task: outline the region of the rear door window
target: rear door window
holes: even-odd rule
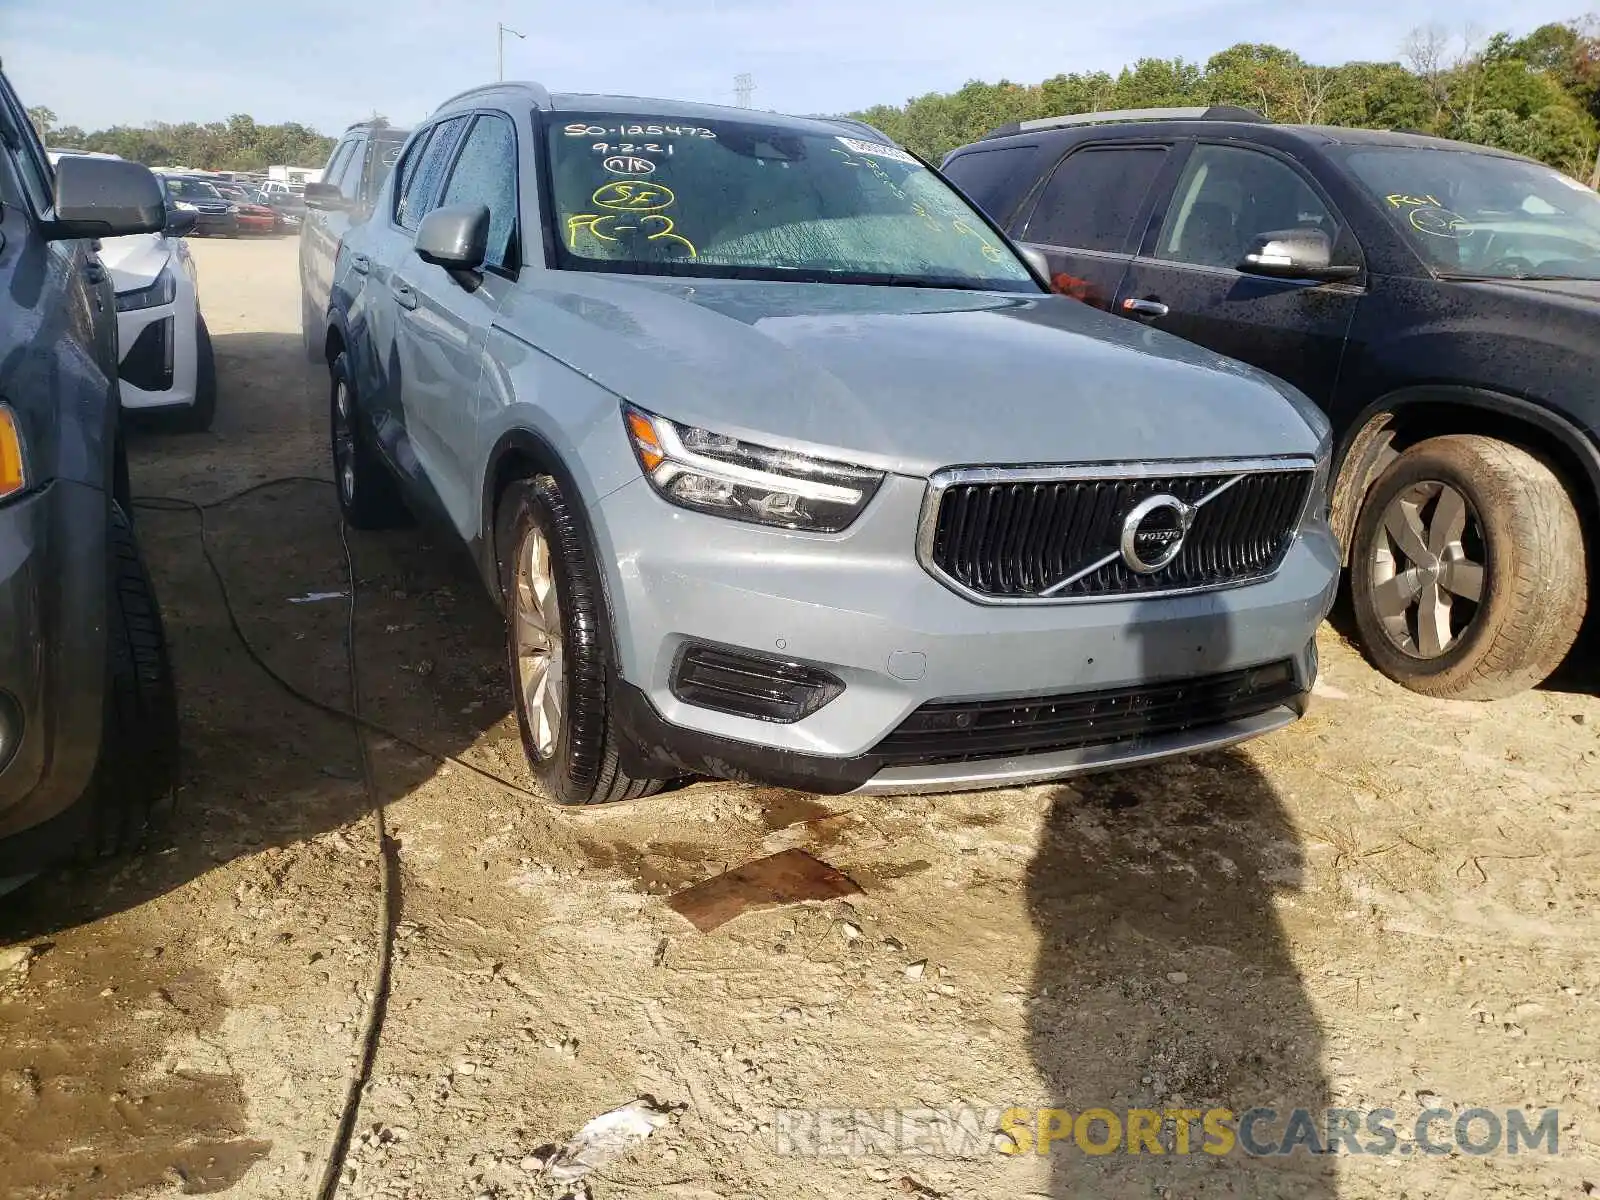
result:
[[[973,201],[998,223],[1004,225],[1014,213],[1019,200],[1032,184],[1040,147],[1036,144],[966,151],[950,161],[942,172]]]
[[[1035,206],[1022,235],[1025,240],[1046,245],[1108,253],[1127,253],[1134,234],[1134,225],[1169,152],[1167,147],[1154,146],[1102,147],[1085,148],[1070,155],[1056,168]]]

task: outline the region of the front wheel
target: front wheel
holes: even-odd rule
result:
[[[593,804],[634,799],[660,791],[663,781],[633,778],[622,771],[617,758],[617,734],[611,719],[599,582],[584,532],[554,479],[542,477],[514,482],[503,496],[498,515],[496,541],[507,630],[508,658],[519,726],[528,762],[547,794],[562,804]]]
[[[1353,610],[1366,652],[1382,673],[1414,691],[1441,698],[1484,700],[1514,695],[1543,681],[1559,666],[1575,641],[1585,615],[1588,573],[1583,534],[1571,495],[1547,463],[1525,449],[1481,435],[1451,435],[1424,440],[1401,454],[1372,486],[1356,523],[1351,549]]]

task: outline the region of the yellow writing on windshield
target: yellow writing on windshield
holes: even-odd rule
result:
[[[613,215],[585,213],[568,216],[567,223],[569,246],[576,250],[579,232],[587,232],[599,240],[613,243],[619,240],[602,232],[599,227],[601,223],[615,219]]]
[[[591,201],[596,207],[635,214],[642,214],[658,212],[672,206],[676,199],[674,192],[663,184],[624,180],[619,180],[602,184],[592,195]]]
[[[1416,207],[1429,206],[1442,209],[1442,203],[1436,198],[1430,195],[1414,196],[1403,194],[1391,194],[1385,198],[1392,207]]]

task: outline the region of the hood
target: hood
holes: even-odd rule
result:
[[[944,466],[1073,463],[1311,453],[1318,447],[1328,423],[1306,397],[1253,368],[1063,297],[855,285],[714,280],[541,271],[532,290],[513,293],[497,321],[629,401],[671,419],[786,448],[833,454],[869,466],[920,477]]]
[[[151,285],[170,258],[170,247],[162,234],[150,233],[102,239],[99,258],[111,273],[115,290],[119,293],[140,289]]]

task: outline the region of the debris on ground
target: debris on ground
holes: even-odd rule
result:
[[[659,1105],[652,1097],[644,1097],[629,1104],[597,1116],[584,1125],[573,1138],[544,1161],[544,1170],[552,1181],[569,1184],[621,1157],[671,1121],[676,1109]]]
[[[669,897],[667,905],[690,921],[701,933],[708,933],[748,911],[809,901],[823,901],[861,893],[861,888],[842,872],[802,850],[790,849],[742,865],[682,890]]]

